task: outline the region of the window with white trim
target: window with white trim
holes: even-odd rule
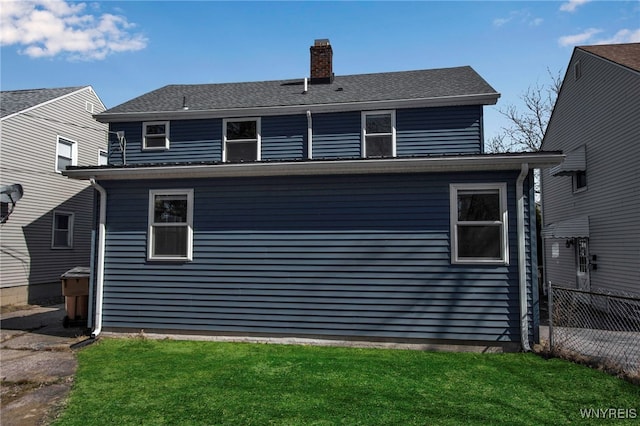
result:
[[[169,190],[150,190],[149,197],[148,260],[185,261],[192,260],[193,232],[193,189],[171,189]]]
[[[164,150],[169,149],[170,144],[169,131],[169,121],[157,121],[153,122],[143,122],[143,149],[148,150]]]
[[[77,143],[71,140],[59,136],[57,137],[56,158],[56,172],[61,172],[65,170],[68,166],[72,166],[77,165]]]
[[[452,263],[493,263],[508,264],[508,232],[507,228],[508,220],[506,201],[506,183],[496,183],[494,184],[450,184],[450,190],[451,216],[450,220],[451,230],[451,252]]]
[[[387,157],[396,157],[395,111],[376,111],[372,112],[362,112],[362,156],[366,158]]]
[[[260,160],[261,155],[260,136],[260,128],[261,122],[259,118],[246,118],[242,119],[226,119],[223,121],[224,137],[223,150],[223,161],[228,162],[247,162]]]
[[[74,217],[74,213],[61,211],[53,211],[52,234],[52,238],[51,247],[54,249],[69,249],[73,248],[73,237]]]

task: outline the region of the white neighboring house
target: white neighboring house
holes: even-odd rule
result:
[[[545,245],[545,284],[624,294],[640,294],[640,43],[575,47],[542,144],[544,151],[562,150],[566,157],[563,164],[542,172],[542,199]]]
[[[0,185],[20,184],[25,192],[5,222],[0,225],[0,290],[2,306],[17,304],[36,303],[61,296],[60,275],[76,266],[89,266],[94,199],[94,191],[87,182],[68,179],[60,173],[68,165],[89,165],[106,164],[107,126],[94,120],[93,115],[104,111],[105,107],[91,86],[61,88],[0,91],[1,110],[0,163]],[[3,214],[12,208],[2,203]]]

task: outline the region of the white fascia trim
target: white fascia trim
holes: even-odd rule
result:
[[[161,120],[196,119],[215,118],[240,118],[250,116],[264,116],[285,115],[313,113],[320,113],[388,109],[393,109],[466,105],[495,105],[500,96],[499,92],[488,94],[425,98],[386,100],[321,104],[259,107],[215,109],[205,110],[190,110],[114,113],[103,113],[95,116],[96,120],[103,123],[118,122],[127,122]]]
[[[530,154],[489,156],[481,155],[454,157],[448,156],[429,158],[406,158],[302,161],[286,162],[262,162],[207,164],[199,165],[173,165],[137,167],[133,166],[119,167],[73,169],[64,171],[63,175],[76,179],[84,180],[92,178],[99,180],[149,179],[199,178],[228,177],[255,177],[346,174],[352,175],[377,173],[382,174],[389,173],[398,174],[432,172],[496,171],[505,170],[520,170],[523,163],[528,163],[530,168],[549,168],[562,162],[563,154],[557,153],[528,153]]]

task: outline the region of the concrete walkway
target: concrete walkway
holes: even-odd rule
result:
[[[72,385],[77,365],[75,355],[70,346],[87,338],[85,328],[64,328],[62,324],[66,313],[62,304],[48,307],[31,306],[24,309],[2,314],[0,318],[0,350],[1,406],[0,423],[4,426],[49,425],[63,407]]]

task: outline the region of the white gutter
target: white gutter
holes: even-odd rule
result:
[[[307,148],[308,152],[307,157],[308,159],[312,159],[312,139],[313,135],[312,124],[312,118],[311,111],[309,110],[308,109],[306,113],[307,117],[307,126],[308,124],[307,133]],[[306,83],[307,79],[305,77],[305,85]]]
[[[526,352],[531,351],[528,336],[528,320],[527,313],[528,309],[527,296],[527,279],[526,262],[525,239],[525,230],[524,191],[524,181],[529,172],[529,167],[528,163],[522,163],[521,167],[521,171],[516,181],[517,221],[518,257],[519,287],[520,313],[520,329],[522,349]]]
[[[103,305],[104,283],[104,262],[106,226],[106,212],[107,194],[105,189],[96,182],[94,178],[90,178],[90,183],[100,194],[100,203],[99,216],[97,253],[96,276],[96,304],[94,329],[90,338],[95,338],[100,334],[102,327]]]

